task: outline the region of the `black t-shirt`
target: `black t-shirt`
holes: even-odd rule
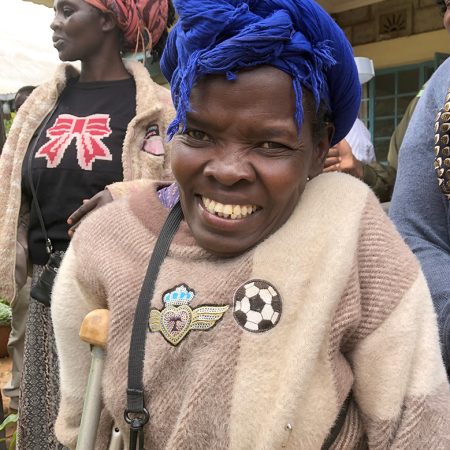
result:
[[[38,129],[29,146],[22,168],[22,189],[31,204],[32,198],[28,174],[28,162],[32,151],[32,177],[48,236],[52,242],[54,250],[66,250],[69,243],[67,217],[82,204],[82,200],[90,198],[109,184],[123,180],[122,148],[128,124],[136,113],[136,90],[134,79],[103,82],[70,82],[61,95],[59,104],[42,131]],[[45,264],[48,258],[45,249],[44,238],[34,206],[30,214],[30,225],[28,237],[30,257],[33,264]]]

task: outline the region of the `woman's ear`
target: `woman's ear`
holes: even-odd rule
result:
[[[335,128],[333,122],[326,122],[318,137],[317,135],[315,140],[311,166],[308,176],[312,178],[322,173],[325,160],[327,156],[329,150],[331,146],[331,142],[333,138],[335,132]]]
[[[108,32],[116,28],[116,20],[114,15],[111,11],[102,12],[103,21],[102,24],[102,30],[106,32]]]

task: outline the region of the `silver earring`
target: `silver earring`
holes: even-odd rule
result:
[[[310,177],[307,177],[306,181],[308,181],[306,182],[310,181]]]

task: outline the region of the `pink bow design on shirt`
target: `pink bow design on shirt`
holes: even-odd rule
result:
[[[92,164],[95,159],[112,160],[112,156],[108,148],[101,140],[101,139],[110,135],[112,131],[109,125],[110,119],[109,114],[96,114],[84,117],[78,117],[68,114],[61,114],[57,119],[54,125],[46,130],[46,134],[51,140],[42,146],[35,155],[36,158],[43,157],[47,158],[47,168],[54,168],[59,165],[67,148],[74,137],[76,138],[77,158],[80,167],[85,170],[92,170]]]

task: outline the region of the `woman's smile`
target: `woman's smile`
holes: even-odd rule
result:
[[[247,204],[225,204],[214,200],[207,197],[202,196],[202,204],[204,208],[211,214],[219,217],[231,220],[243,219],[250,216],[258,209],[257,205]]]
[[[294,93],[291,77],[278,69],[264,66],[240,72],[236,80],[231,82],[220,76],[211,76],[199,81],[192,91],[191,98],[192,110],[188,113],[186,129],[176,136],[172,156],[172,169],[178,183],[184,215],[192,233],[199,245],[213,253],[225,256],[233,256],[243,252],[265,239],[283,225],[296,206],[308,179],[321,171],[321,157],[328,149],[328,138],[313,140],[311,107],[307,109],[300,136],[294,117],[295,110]]]
[[[205,196],[195,196],[195,200],[197,204],[194,213],[198,214],[199,223],[203,223],[204,228],[210,230],[214,233],[220,233],[224,235],[229,234],[237,236],[252,229],[258,228],[258,217],[263,210],[255,205],[230,203],[222,203]]]

